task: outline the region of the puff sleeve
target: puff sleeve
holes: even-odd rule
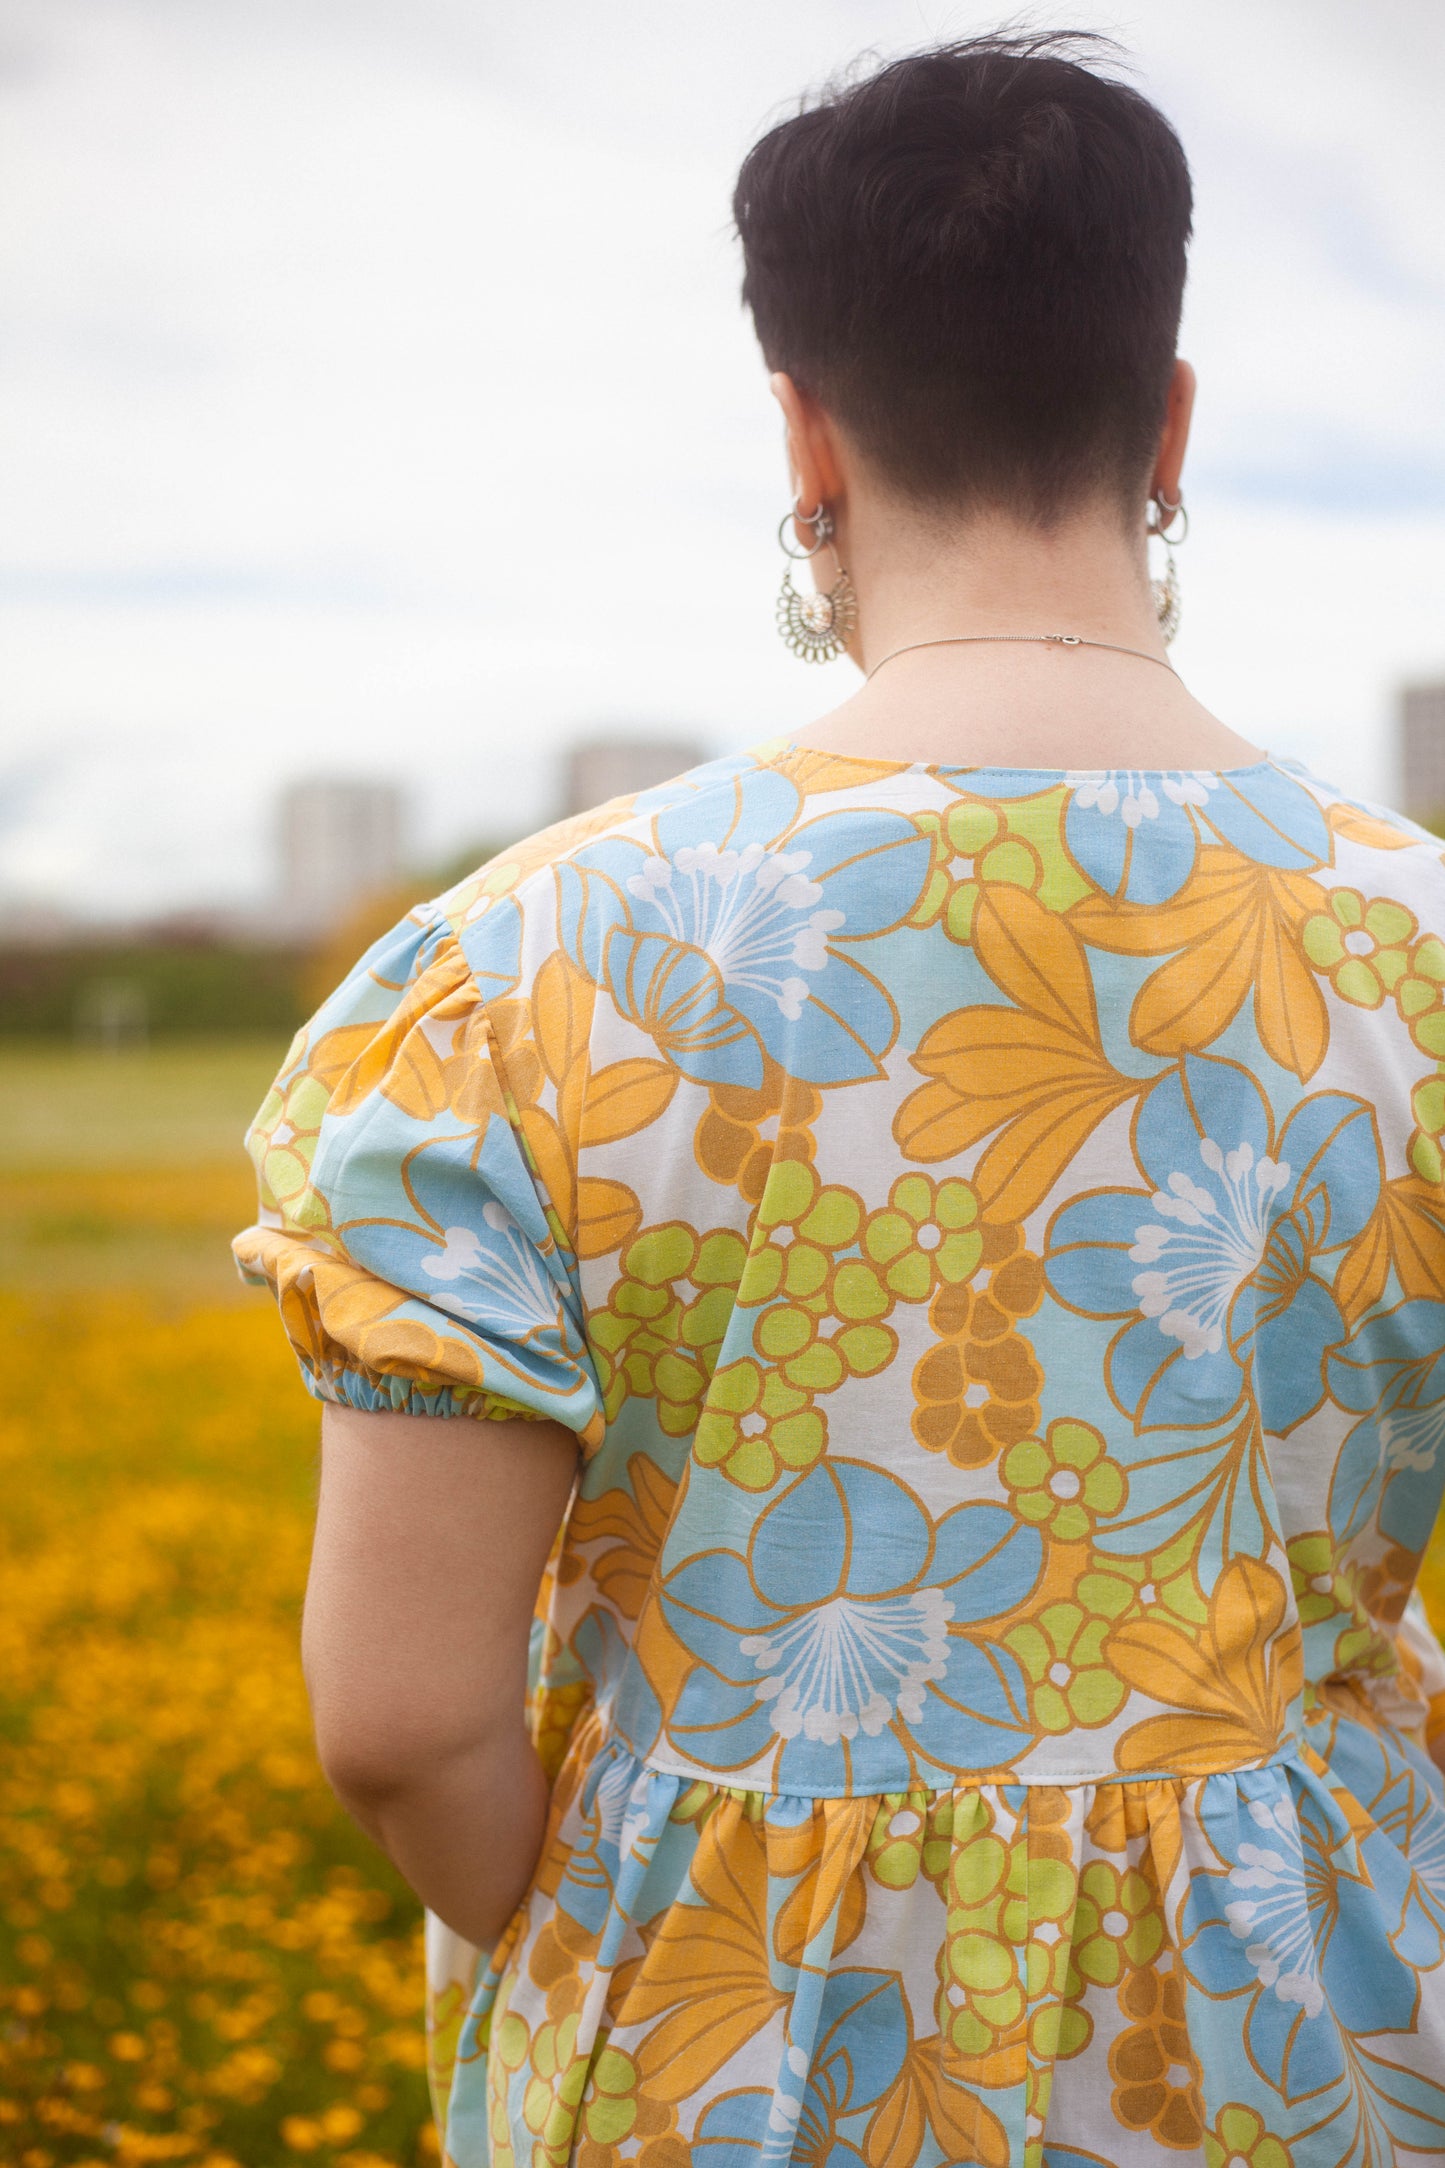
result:
[[[601,1397],[586,1342],[581,1298],[566,1229],[539,1174],[519,1122],[491,1004],[450,923],[435,906],[424,906],[376,944],[296,1040],[246,1139],[261,1187],[258,1219],[232,1246],[244,1278],[271,1286],[309,1391],[348,1407],[450,1416],[556,1419],[591,1448],[603,1435]]]

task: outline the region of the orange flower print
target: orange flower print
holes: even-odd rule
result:
[[[928,1314],[938,1340],[915,1365],[913,1432],[919,1443],[967,1468],[983,1465],[1036,1428],[1042,1373],[1028,1340],[1016,1329],[1020,1321],[1036,1313],[1045,1292],[1041,1261],[1020,1248],[1021,1234],[1015,1227],[986,1226],[982,1231],[980,1267],[968,1285],[941,1288]]]

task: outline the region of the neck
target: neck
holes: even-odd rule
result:
[[[1113,504],[1085,510],[1045,531],[996,512],[953,525],[893,509],[840,525],[838,546],[860,599],[855,659],[866,674],[900,647],[950,635],[1066,632],[1166,656],[1149,590],[1142,511],[1137,534],[1128,532]]]
[[[1194,768],[1213,770],[1248,764],[1259,750],[1196,702],[1171,668],[1150,667],[1167,658],[1150,592],[1142,512],[1132,532],[1112,506],[1074,516],[1046,533],[998,514],[954,526],[854,500],[840,508],[836,549],[858,592],[858,622],[850,656],[863,672],[879,672],[798,735],[803,745],[850,755],[963,766]],[[1103,645],[933,643],[1000,634],[1069,633]],[[830,584],[837,570],[825,554],[817,563],[819,585]]]

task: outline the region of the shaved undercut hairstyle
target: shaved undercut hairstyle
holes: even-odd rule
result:
[[[1133,87],[1095,71],[1115,53],[1106,40],[1066,33],[985,36],[920,51],[818,93],[757,141],[742,165],[732,205],[746,265],[742,290],[769,369],[785,371],[824,406],[878,477],[907,500],[942,511],[1001,506],[1047,526],[1080,502],[1106,496],[1137,512],[1149,482],[1175,356],[1192,214],[1191,178],[1181,143],[1166,118]]]

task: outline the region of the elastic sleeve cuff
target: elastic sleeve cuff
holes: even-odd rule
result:
[[[244,1278],[271,1287],[308,1391],[318,1400],[361,1410],[505,1420],[553,1421],[573,1431],[588,1452],[601,1442],[605,1426],[595,1377],[563,1343],[524,1350],[493,1341],[405,1290],[381,1281],[350,1259],[276,1230],[255,1226],[237,1236],[233,1249]]]

